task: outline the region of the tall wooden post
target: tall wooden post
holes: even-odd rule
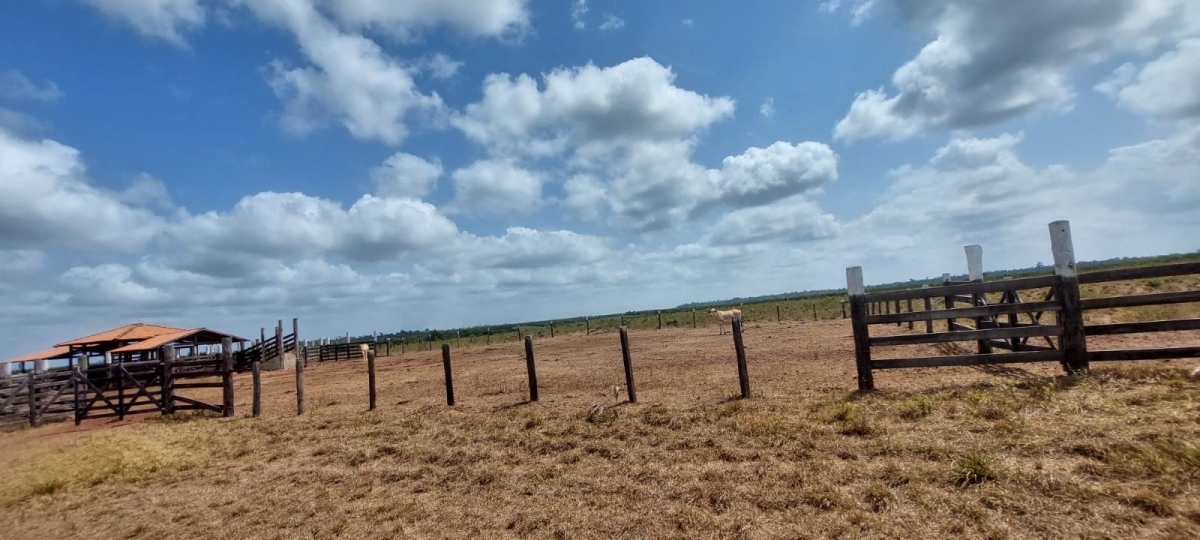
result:
[[[637,403],[637,398],[636,391],[632,368],[632,362],[627,329],[624,327],[620,327],[620,342],[622,350],[622,358],[625,375],[627,389],[628,399],[630,403]]]
[[[452,377],[450,346],[447,344],[443,344],[442,348],[442,352],[446,393],[446,397],[448,406],[455,406],[455,401]]]
[[[913,303],[911,298],[908,298],[906,304],[907,312],[912,314],[913,310]],[[908,330],[914,330],[914,321],[910,320],[908,323]]]
[[[297,402],[297,416],[304,415],[305,409],[304,369],[304,362],[296,361],[295,366],[296,396]]]
[[[585,335],[590,335],[590,316],[586,316],[588,317],[585,317]]]
[[[519,343],[520,342],[522,337],[521,329],[520,325],[516,325],[516,339]]]
[[[123,421],[125,416],[124,393],[124,389],[126,376],[126,372],[123,365],[125,357],[123,353],[118,359],[114,367],[117,375],[118,394],[117,405],[118,420]]]
[[[954,295],[949,294],[944,297],[944,303],[945,309],[954,309],[955,305]],[[947,319],[947,331],[950,332],[955,331],[955,319],[951,317]],[[944,273],[942,277],[944,286],[949,286],[951,281],[949,273]]]
[[[843,319],[847,318],[846,306],[847,302],[842,300],[841,304],[841,308]]]
[[[781,313],[780,306],[776,304],[777,319],[777,323],[781,323]]]
[[[255,359],[251,363],[252,373],[253,396],[252,407],[252,415],[258,418],[261,414],[261,360]]]
[[[31,427],[36,427],[38,424],[37,404],[35,370],[29,372],[27,378],[28,415],[28,419]]]
[[[620,326],[625,326],[625,318],[623,312],[620,316]]]
[[[928,296],[924,296],[924,309],[927,313],[932,310],[932,299]],[[932,318],[930,318],[925,320],[926,329],[926,333],[934,333],[933,322]],[[929,285],[924,283],[922,286],[923,289],[928,289]]]
[[[969,280],[973,283],[984,283],[982,256],[983,258],[983,253],[981,245],[970,245],[964,247],[968,264],[968,272]],[[985,340],[977,340],[977,349],[979,354],[988,354],[992,352],[992,346]],[[986,296],[981,293],[977,293],[973,295],[973,305],[978,306],[984,305]],[[978,330],[982,329],[982,322],[986,319],[983,317],[978,317],[974,319],[975,323],[975,328]]]
[[[160,349],[162,357],[160,395],[160,402],[162,405],[162,414],[167,415],[174,414],[174,379],[173,381],[174,370],[173,365],[176,359],[176,352],[173,346],[167,345]]]
[[[814,321],[819,321],[818,316],[816,303],[814,302],[812,305]]]
[[[551,322],[550,325],[550,336],[551,338],[555,337],[555,327],[553,322]]]
[[[307,350],[302,350],[298,327],[298,318],[293,318],[292,324],[293,326],[293,335],[295,339],[296,351],[296,363],[307,362]]]
[[[369,349],[367,352],[368,376],[369,396],[369,410],[375,410],[376,406],[376,368],[376,355],[374,349]]]
[[[868,326],[865,319],[867,315],[867,304],[863,276],[861,266],[848,267],[846,273],[853,333],[854,337],[856,365],[858,378],[858,386],[860,391],[867,391],[874,390],[873,377],[871,366],[871,354],[869,341]]]
[[[697,327],[696,318],[696,312],[695,308],[692,308],[691,312],[692,320],[692,325],[694,329]]]
[[[488,327],[486,331],[486,336],[487,334],[486,340],[486,344],[490,346],[490,340],[491,334],[490,327]]]
[[[530,401],[534,402],[538,401],[538,392],[533,345],[532,336],[525,336],[524,342],[525,346],[526,359],[528,376]]]
[[[233,370],[232,338],[226,337],[222,339],[221,361],[222,365],[223,407],[223,417],[233,417],[235,414],[234,391]]]
[[[894,303],[895,310],[894,311],[895,314],[900,314],[901,312],[901,305],[900,300],[896,299]],[[901,326],[901,322],[897,321],[895,326],[899,327]]]
[[[73,387],[73,404],[74,422],[76,426],[80,425],[82,419],[80,407],[80,394],[82,379],[85,375],[77,366],[74,371],[72,379]]]
[[[1069,374],[1089,370],[1089,364],[1083,316],[1080,300],[1080,291],[1069,221],[1061,220],[1049,224],[1053,256],[1055,263],[1055,274],[1058,278],[1057,295],[1062,305],[1059,318],[1063,333],[1060,345],[1064,355],[1064,366]]]
[[[742,337],[741,318],[736,316],[732,320],[732,330],[739,377],[739,382],[741,397],[745,399],[750,397],[750,390],[747,365]]]

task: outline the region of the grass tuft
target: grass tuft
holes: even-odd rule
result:
[[[960,488],[1000,479],[999,475],[988,456],[978,452],[973,452],[953,462],[953,483]]]

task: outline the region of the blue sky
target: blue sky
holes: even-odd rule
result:
[[[821,2],[666,2],[494,0],[33,0],[0,6],[0,325],[0,357],[23,354],[66,338],[133,321],[219,328],[246,335],[278,318],[301,317],[310,336],[494,323],[670,306],[687,301],[842,286],[848,265],[863,265],[869,283],[964,271],[962,245],[982,243],[987,268],[1019,267],[1050,259],[1046,223],[1070,218],[1081,260],[1200,249],[1200,184],[1200,7],[1185,0],[1090,0],[1045,6],[1033,1],[832,0]]]

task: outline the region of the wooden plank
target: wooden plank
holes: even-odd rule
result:
[[[920,357],[889,360],[872,360],[872,369],[893,369],[927,367],[969,366],[1004,364],[1046,362],[1061,361],[1063,356],[1060,351],[1039,351],[1035,352],[1025,352],[961,355],[930,357]]]
[[[1084,310],[1170,304],[1196,302],[1200,302],[1200,290],[1192,291],[1157,293],[1111,297],[1083,299],[1080,304]]]
[[[1057,311],[1062,308],[1059,303],[1051,301],[1016,304],[997,304],[984,306],[946,309],[886,315],[867,316],[867,324],[881,324],[897,322],[918,321],[928,321],[949,318],[971,318],[1016,313],[1028,313],[1036,311]]]
[[[876,337],[868,338],[871,346],[884,346],[950,342],[959,341],[976,341],[982,339],[995,339],[1000,338],[1054,336],[1061,335],[1062,327],[1045,325],[1025,328],[1003,328],[935,333]]]
[[[975,297],[971,295],[954,295],[954,300],[958,302],[962,302],[967,304],[970,306],[974,306],[976,305],[975,301]]]
[[[968,283],[955,285],[932,287],[925,289],[911,289],[866,293],[869,302],[897,300],[904,300],[910,298],[918,299],[928,297],[938,297],[994,293],[1010,290],[1019,290],[1051,287],[1056,283],[1056,279],[1053,275],[1024,278],[980,283]]]
[[[1134,268],[1127,268],[1083,273],[1078,275],[1079,283],[1085,284],[1137,279],[1141,279],[1176,276],[1181,275],[1200,274],[1200,262],[1192,262]]]
[[[1146,360],[1181,359],[1200,358],[1200,347],[1178,347],[1174,348],[1164,348],[1131,350],[1089,351],[1089,360],[1094,361],[1123,361]]]
[[[443,344],[442,349],[443,362],[447,404],[449,406],[455,406],[455,401],[453,383],[450,348],[449,344]]]
[[[174,384],[174,390],[187,389],[212,388],[224,388],[224,383],[219,381],[217,382],[195,383],[178,383]]]
[[[949,322],[950,330],[955,332],[962,331],[973,331],[977,329],[970,326],[955,322]]]
[[[1084,330],[1087,336],[1092,336],[1173,331],[1200,330],[1200,319],[1181,319],[1179,320],[1167,320],[1140,322],[1107,324],[1086,326]]]
[[[1082,310],[1080,306],[1080,283],[1077,273],[1069,222],[1061,220],[1049,224],[1052,252],[1055,264],[1055,275],[1058,282],[1054,288],[1063,307],[1058,318],[1063,331],[1060,338],[1062,352],[1064,356],[1064,368],[1070,373],[1088,370],[1088,361],[1086,337]]]
[[[637,397],[635,383],[633,374],[631,353],[630,349],[627,328],[621,327],[619,331],[619,338],[622,351],[622,360],[626,381],[628,399],[630,403],[637,403]]]
[[[204,378],[219,377],[223,375],[223,370],[215,369],[208,369],[206,370],[200,370],[176,372],[172,375],[174,379],[189,379]]]

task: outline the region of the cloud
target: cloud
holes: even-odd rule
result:
[[[769,120],[773,118],[775,114],[774,102],[773,98],[767,97],[761,105],[759,111],[760,115],[764,118]]]
[[[181,247],[205,254],[242,253],[266,257],[308,256],[313,258],[335,253],[354,261],[376,261],[392,259],[408,252],[438,245],[453,238],[458,233],[455,224],[440,214],[434,206],[414,199],[377,197],[365,195],[347,209],[335,202],[298,193],[263,192],[243,198],[228,212],[211,212],[185,217],[172,227],[171,236]]]
[[[839,226],[834,216],[821,210],[819,206],[802,197],[793,197],[770,205],[736,210],[723,216],[709,228],[706,243],[717,246],[736,246],[774,240],[800,242],[833,237],[837,235]]]
[[[690,18],[686,18],[688,19],[683,19],[681,22],[682,25],[689,28],[694,26],[694,21]]]
[[[45,253],[35,250],[22,249],[24,250],[0,250],[0,279],[8,277],[33,274],[42,268],[45,262]]]
[[[114,249],[130,251],[139,249],[158,233],[163,224],[161,219],[149,212],[122,202],[119,196],[91,186],[86,179],[84,166],[77,150],[50,140],[37,141],[20,139],[0,130],[0,245],[37,246],[53,243],[79,249]]]
[[[73,267],[61,275],[59,282],[72,294],[71,303],[75,305],[95,306],[114,305],[137,305],[152,304],[165,305],[171,298],[168,293],[158,288],[145,286],[132,279],[133,273],[128,267],[117,264],[106,264],[94,267]]]
[[[726,157],[723,162],[718,186],[721,200],[734,206],[749,206],[763,204],[817,188],[837,178],[838,157],[825,143],[807,142],[794,144],[778,141],[766,148],[750,147],[742,155]]]
[[[371,178],[378,194],[389,197],[407,197],[417,199],[423,198],[435,187],[437,179],[441,177],[444,171],[439,159],[428,161],[417,156],[402,152],[398,152],[390,157],[383,164],[371,170]]]
[[[579,174],[571,177],[564,184],[565,198],[562,202],[562,206],[567,214],[578,219],[589,220],[595,219],[599,214],[608,197],[607,189],[602,182],[593,176],[585,174]]]
[[[1200,8],[1185,0],[1140,1],[1136,0],[1096,0],[1055,4],[1051,10],[1036,0],[932,3],[907,0],[893,0],[898,12],[908,26],[937,35],[916,57],[897,69],[891,80],[897,92],[892,96],[884,89],[868,90],[857,95],[847,115],[835,126],[834,135],[837,140],[854,140],[872,137],[903,139],[930,128],[965,128],[987,125],[1033,110],[1068,111],[1074,104],[1075,92],[1068,79],[1073,71],[1125,52],[1149,50],[1161,42],[1200,31]]]
[[[537,155],[557,154],[567,148],[576,148],[591,153],[608,151],[616,147],[646,140],[672,139],[691,134],[733,114],[735,101],[727,97],[709,97],[674,86],[675,73],[646,56],[603,68],[591,64],[581,67],[556,69],[544,76],[544,90],[528,75],[493,74],[484,79],[483,100],[466,106],[465,113],[451,120],[469,138],[500,154],[516,152]]]
[[[847,4],[847,10],[851,15],[851,25],[858,26],[868,18],[874,8],[876,0],[852,0],[848,3],[841,0],[828,0],[819,5],[819,11],[827,13],[835,13],[841,8],[843,4]]]
[[[1122,107],[1149,116],[1168,119],[1188,119],[1200,116],[1200,38],[1181,40],[1173,50],[1168,51],[1155,60],[1148,63],[1139,71],[1130,63],[1123,64],[1114,71],[1111,77],[1097,86],[1097,90],[1113,96]]]
[[[448,79],[454,76],[464,64],[463,62],[454,60],[442,53],[438,53],[424,59],[418,63],[418,68],[429,73],[430,76],[436,79]]]
[[[540,174],[522,168],[511,160],[480,160],[466,167],[456,170],[451,175],[455,183],[455,196],[449,207],[456,212],[477,214],[498,213],[506,211],[530,212],[540,205],[543,179]]]
[[[17,111],[0,107],[0,131],[8,132],[12,136],[24,138],[37,138],[42,136],[48,131],[48,127],[41,121],[30,115]]]
[[[441,109],[442,101],[436,94],[424,95],[416,86],[411,71],[389,56],[374,42],[360,35],[342,32],[317,12],[314,7],[303,2],[282,3],[278,0],[246,3],[260,18],[282,25],[294,34],[311,66],[294,68],[278,59],[271,63],[267,75],[272,89],[286,105],[280,122],[286,131],[303,135],[336,119],[356,138],[377,140],[393,145],[401,143],[409,132],[404,122],[411,113]]]
[[[469,37],[503,37],[523,33],[530,22],[526,0],[325,0],[324,3],[340,22],[350,27],[381,32],[403,40],[415,39],[421,31],[445,25]]]
[[[10,70],[0,74],[0,98],[16,100],[26,100],[50,102],[60,99],[63,95],[55,83],[45,80],[40,86],[18,71]]]
[[[206,13],[199,0],[81,0],[110,18],[127,25],[146,37],[165,41],[173,45],[183,47],[187,45],[185,33],[204,27]]]
[[[598,28],[602,31],[612,31],[625,27],[625,21],[621,18],[611,14],[606,14],[605,19]]]
[[[574,28],[578,30],[586,29],[586,23],[585,18],[588,11],[587,0],[574,0],[572,7],[571,16]]]
[[[117,200],[126,204],[139,207],[148,207],[166,210],[174,209],[174,203],[164,183],[146,173],[140,173],[129,187],[115,196]]]

